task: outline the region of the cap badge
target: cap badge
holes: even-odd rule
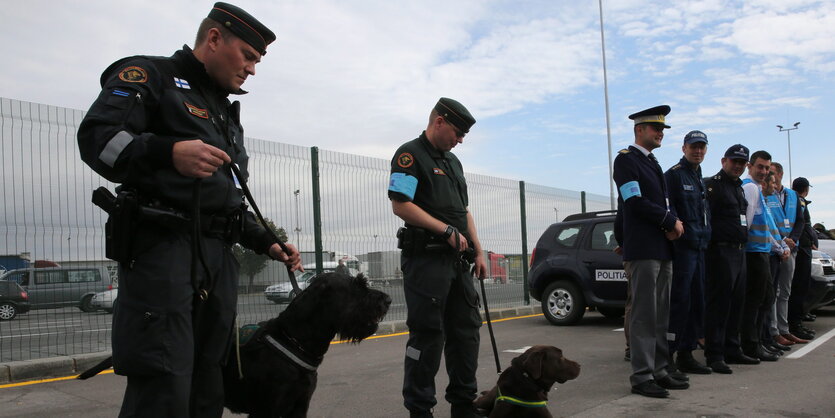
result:
[[[399,166],[403,168],[407,168],[412,166],[414,162],[414,160],[413,156],[409,153],[405,152],[405,153],[400,154],[397,159],[397,162]]]
[[[126,82],[138,83],[142,83],[147,82],[148,79],[146,71],[142,68],[137,66],[131,66],[122,70],[119,74],[120,79]]]
[[[208,119],[208,114],[207,109],[202,109],[190,104],[186,102],[184,102],[185,106],[186,106],[189,113],[193,115],[204,119]]]

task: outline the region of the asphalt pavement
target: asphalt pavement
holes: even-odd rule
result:
[[[562,348],[565,356],[580,363],[583,368],[578,379],[554,387],[549,396],[548,408],[554,416],[604,417],[619,416],[705,417],[709,416],[770,417],[835,417],[835,305],[819,310],[817,321],[805,324],[818,332],[816,340],[805,346],[797,346],[777,362],[751,366],[732,365],[734,373],[730,375],[691,375],[691,389],[672,392],[669,399],[653,399],[631,394],[628,379],[631,367],[623,359],[624,340],[620,321],[605,318],[595,312],[589,312],[577,327],[552,327],[540,313],[493,321],[502,366],[507,367],[517,351],[536,344],[548,344]],[[398,333],[373,337],[358,345],[334,344],[319,369],[319,385],[312,399],[309,417],[390,417],[407,416],[400,393],[406,334]],[[117,415],[126,379],[108,372],[87,381],[62,380],[0,385],[0,417],[112,417]],[[495,383],[497,376],[487,328],[483,326],[478,375],[480,390],[487,390]],[[449,417],[449,406],[442,399],[435,411],[435,417]],[[447,380],[443,366],[437,377],[437,386],[442,394]],[[224,417],[239,416],[226,411]]]

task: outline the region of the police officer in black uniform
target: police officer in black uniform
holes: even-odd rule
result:
[[[476,376],[481,320],[478,308],[478,298],[470,271],[470,263],[474,264],[474,275],[483,281],[486,271],[485,261],[472,216],[468,210],[467,187],[461,163],[450,150],[461,142],[476,120],[461,103],[449,98],[441,98],[432,110],[427,128],[419,137],[402,145],[396,152],[391,163],[391,174],[388,193],[395,214],[405,222],[405,227],[398,232],[399,246],[402,250],[401,267],[403,272],[409,334],[405,356],[405,370],[403,390],[404,404],[412,417],[431,417],[436,401],[435,378],[443,351],[450,382],[446,389],[446,399],[452,406],[452,417],[476,417],[472,404],[477,392]]]
[[[706,195],[711,215],[711,238],[706,254],[705,361],[714,373],[729,374],[733,372],[726,363],[747,364],[758,364],[760,360],[744,355],[740,345],[740,321],[745,298],[746,281],[745,244],[748,239],[748,231],[746,213],[748,205],[743,192],[740,176],[744,173],[749,156],[749,149],[740,144],[729,147],[721,160],[722,168],[718,173],[705,181]]]
[[[700,374],[710,374],[711,370],[693,357],[692,353],[697,347],[697,341],[703,334],[704,298],[704,273],[705,263],[704,252],[707,247],[710,237],[709,211],[707,207],[700,165],[707,151],[708,138],[703,132],[696,130],[685,134],[682,149],[684,157],[664,174],[669,188],[670,204],[684,224],[685,234],[674,242],[673,277],[671,287],[669,327],[669,346],[670,354],[676,353],[675,364],[682,372]]]
[[[812,251],[818,248],[818,236],[811,223],[811,219],[808,207],[811,202],[806,199],[811,187],[807,178],[799,177],[792,181],[792,189],[798,194],[803,217],[795,221],[804,225],[798,244],[798,250],[795,269],[792,281],[788,312],[788,319],[790,335],[796,343],[803,343],[814,338],[814,334],[801,323],[804,315],[803,305],[810,285],[811,277],[811,267]]]
[[[113,63],[101,76],[102,90],[79,127],[78,141],[82,159],[99,174],[120,186],[107,226],[107,255],[119,261],[120,294],[113,318],[113,362],[116,373],[127,376],[127,386],[120,416],[141,417],[220,417],[223,412],[223,390],[221,366],[231,345],[237,299],[238,266],[230,247],[236,243],[284,262],[293,269],[301,268],[299,253],[290,245],[286,254],[244,205],[240,184],[248,181],[247,157],[239,114],[239,103],[227,100],[228,94],[243,94],[241,87],[276,35],[247,12],[230,4],[216,3],[198,30],[194,51],[187,46],[170,57],[132,56]],[[231,169],[232,163],[238,167],[237,176]]]
[[[622,229],[622,246],[624,266],[627,271],[632,298],[629,335],[630,358],[633,372],[630,378],[633,392],[644,396],[664,398],[670,395],[666,389],[686,389],[690,384],[670,376],[667,371],[668,359],[667,329],[668,325],[670,283],[672,272],[673,240],[678,239],[684,232],[684,227],[669,205],[668,192],[663,171],[651,151],[661,146],[664,128],[670,128],[665,122],[665,117],[670,111],[670,107],[665,105],[638,112],[629,116],[634,122],[635,143],[628,148],[620,151],[613,164],[613,177],[619,192],[618,208],[621,214],[618,229]]]

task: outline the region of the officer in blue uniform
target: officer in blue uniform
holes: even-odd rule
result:
[[[670,284],[672,273],[673,240],[678,239],[684,232],[683,224],[672,211],[669,204],[668,191],[663,172],[651,151],[661,146],[664,128],[670,128],[665,122],[665,117],[670,111],[670,107],[665,105],[645,110],[629,116],[634,122],[635,143],[628,148],[620,151],[614,162],[613,178],[618,188],[622,225],[624,266],[630,278],[629,282],[632,296],[632,308],[630,318],[630,350],[633,373],[630,377],[633,392],[644,396],[664,398],[670,395],[666,389],[685,389],[689,387],[688,383],[671,377],[666,370],[668,363],[668,347],[667,338]]]
[[[680,161],[664,174],[669,188],[670,204],[684,225],[684,235],[674,243],[673,275],[670,300],[669,347],[671,355],[676,352],[676,365],[683,373],[710,374],[711,370],[693,357],[692,353],[697,347],[697,339],[703,335],[705,253],[710,237],[709,211],[705,199],[705,192],[700,165],[707,151],[707,137],[703,132],[695,130],[686,134],[682,148],[684,155]]]
[[[240,89],[276,35],[244,10],[219,1],[201,23],[193,50],[187,46],[170,57],[131,56],[113,63],[101,76],[102,90],[78,129],[78,143],[83,161],[108,180],[118,184],[120,207],[136,207],[135,211],[111,210],[108,222],[108,256],[119,261],[119,301],[114,312],[112,343],[114,372],[128,377],[120,417],[221,417],[224,407],[221,365],[231,347],[237,301],[238,266],[230,247],[236,243],[283,261],[296,270],[301,266],[298,252],[290,245],[285,255],[271,236],[244,206],[240,184],[248,181],[247,156],[239,113],[239,102],[229,102],[228,95],[246,93]],[[231,164],[237,165],[239,176],[232,173]],[[121,234],[126,240],[110,239]]]

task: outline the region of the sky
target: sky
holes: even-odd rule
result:
[[[670,1],[602,0],[611,141],[609,153],[599,7],[597,1],[338,0],[272,1],[240,0],[235,2],[273,30],[278,38],[244,86],[250,93],[239,98],[247,137],[389,159],[400,144],[417,136],[426,125],[429,112],[440,96],[453,97],[467,106],[478,122],[455,151],[468,172],[605,195],[610,194],[609,158],[634,141],[629,114],[664,103],[672,107],[662,147],[655,153],[665,169],[679,162],[683,136],[694,128],[706,133],[710,142],[702,174],[716,174],[725,150],[736,143],[768,151],[786,168],[786,178],[802,176],[811,180],[812,219],[835,229],[835,171],[832,164],[831,132],[835,131],[835,2],[828,0],[684,0]],[[2,97],[86,110],[98,94],[100,73],[112,62],[127,55],[170,55],[184,44],[192,46],[197,26],[210,9],[213,1],[147,0],[140,2],[88,1],[0,0],[3,4],[0,53],[6,58],[0,69],[0,93]],[[776,124],[788,128],[799,122],[798,129],[781,133]]]

